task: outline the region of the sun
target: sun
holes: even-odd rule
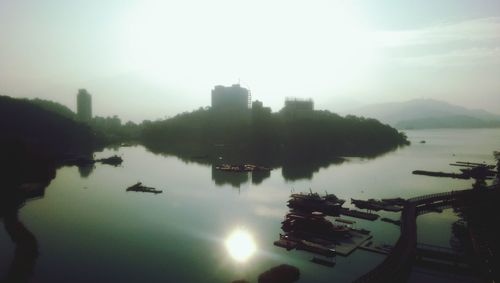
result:
[[[241,229],[236,229],[229,235],[225,242],[226,248],[229,254],[235,261],[240,262],[245,262],[255,253],[256,249],[256,245],[254,240],[250,233],[245,230]]]

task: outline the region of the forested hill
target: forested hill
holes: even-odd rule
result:
[[[48,100],[41,99],[37,98],[29,100],[26,101],[28,101],[36,105],[37,105],[46,110],[57,113],[65,117],[76,120],[76,114],[70,109],[66,106],[59,103]]]
[[[93,131],[89,127],[63,115],[46,109],[27,100],[10,98],[6,96],[0,96],[0,143],[7,144],[18,143],[22,143],[53,158],[57,158],[65,154],[79,154],[92,152],[95,147],[99,142]]]
[[[142,137],[144,144],[155,151],[174,152],[190,148],[207,151],[214,147],[233,147],[252,152],[286,152],[295,155],[369,155],[389,150],[408,143],[406,136],[390,126],[385,125],[376,120],[350,116],[343,117],[327,111],[313,111],[305,113],[292,114],[284,112],[276,113],[266,113],[247,111],[243,112],[220,112],[205,108],[188,113],[184,113],[166,120],[154,122],[144,127]]]

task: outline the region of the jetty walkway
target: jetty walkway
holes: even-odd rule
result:
[[[453,191],[441,193],[426,195],[408,199],[402,210],[401,216],[400,237],[390,253],[383,262],[367,273],[363,275],[353,282],[358,283],[371,282],[369,283],[405,282],[410,273],[417,254],[417,233],[416,216],[429,212],[436,211],[436,209],[448,207],[454,202],[471,194],[475,193],[476,189],[466,189],[468,190]],[[426,253],[433,255],[439,254]],[[422,253],[421,249],[418,252]]]

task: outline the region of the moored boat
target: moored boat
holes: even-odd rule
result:
[[[300,240],[302,241],[298,242],[297,249],[309,251],[315,253],[322,255],[331,257],[335,256],[335,249],[326,247],[322,245],[314,243],[309,241],[304,240]]]
[[[237,165],[227,164],[222,164],[214,167],[216,170],[232,172],[248,172],[265,171],[269,171],[272,169],[264,166],[260,166],[251,164],[241,164]]]
[[[314,256],[311,260],[311,262],[312,262],[326,266],[330,267],[334,267],[336,264],[336,262],[332,260],[328,260],[323,258],[315,257]]]
[[[293,214],[287,215],[285,220],[282,223],[282,227],[283,231],[287,232],[298,231],[304,231],[310,233],[324,236],[329,237],[348,233],[350,229],[345,225],[336,225],[331,222],[325,218],[325,215],[319,212],[315,212],[308,216]]]
[[[158,194],[163,192],[162,190],[158,190],[154,188],[150,187],[143,186],[141,182],[139,182],[127,188],[126,191],[144,192],[155,193],[153,194]]]

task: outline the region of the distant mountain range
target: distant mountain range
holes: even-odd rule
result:
[[[400,129],[449,128],[483,128],[500,127],[500,115],[495,115],[484,110],[474,109],[470,109],[445,102],[431,99],[417,99],[403,102],[376,104],[366,106],[352,110],[347,113],[359,116],[374,118]]]

